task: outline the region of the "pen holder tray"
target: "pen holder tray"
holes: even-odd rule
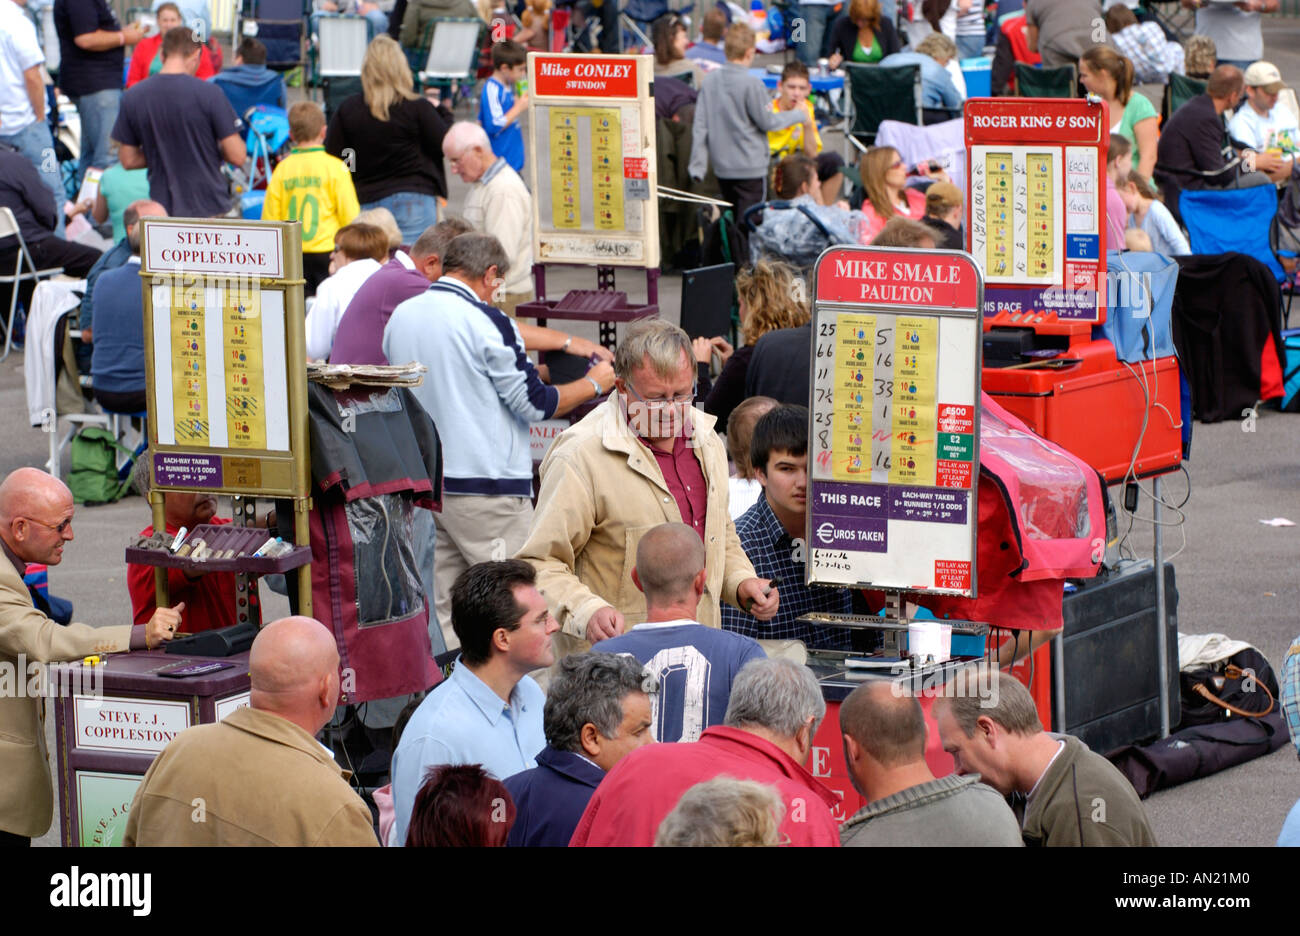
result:
[[[188,556],[181,556],[164,547],[127,546],[125,558],[128,563],[198,572],[239,572],[260,575],[280,573],[309,564],[311,557],[310,546],[295,546],[290,552],[274,557],[251,555],[271,537],[266,529],[259,527],[242,527],[231,525],[202,524],[190,531],[181,547],[203,541],[215,554],[207,558],[196,560]]]

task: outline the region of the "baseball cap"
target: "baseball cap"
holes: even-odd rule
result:
[[[1252,63],[1246,70],[1244,74],[1244,84],[1248,87],[1259,87],[1270,93],[1275,93],[1286,87],[1279,71],[1275,65],[1263,60]]]

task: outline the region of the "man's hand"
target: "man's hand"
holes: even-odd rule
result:
[[[710,364],[714,351],[713,345],[710,339],[702,337],[698,337],[693,340],[692,345],[695,358],[698,364]]]
[[[602,345],[575,335],[571,337],[568,353],[587,358],[597,356],[599,360],[613,362],[614,353]]]
[[[625,623],[623,615],[611,606],[606,606],[593,614],[588,622],[586,630],[587,639],[592,645],[602,640],[618,636],[625,632]]]
[[[602,360],[587,371],[584,377],[588,377],[596,381],[601,387],[603,395],[609,393],[614,388],[615,375],[611,362]]]
[[[144,33],[138,25],[132,23],[121,29],[124,39],[124,46],[132,46],[140,42],[144,37]]]
[[[152,649],[173,638],[182,621],[182,614],[185,608],[185,603],[181,602],[173,608],[161,608],[157,609],[146,625],[145,637],[147,649]]]
[[[772,620],[776,615],[779,603],[779,596],[776,588],[772,587],[770,581],[757,578],[744,580],[737,588],[737,602],[741,608],[758,620],[763,621]]]

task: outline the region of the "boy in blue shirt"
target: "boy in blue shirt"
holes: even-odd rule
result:
[[[521,172],[524,164],[524,148],[519,118],[529,104],[529,94],[521,94],[516,100],[512,88],[526,76],[526,49],[510,39],[493,44],[492,53],[493,74],[486,81],[480,95],[479,120],[488,135],[494,155],[504,159],[517,172]]]

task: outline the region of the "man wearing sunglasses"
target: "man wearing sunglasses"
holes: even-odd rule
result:
[[[60,480],[34,468],[20,468],[0,482],[0,588],[0,670],[7,671],[27,687],[35,665],[76,660],[86,655],[152,648],[172,638],[181,621],[184,604],[157,610],[145,625],[120,624],[98,628],[79,623],[61,626],[37,609],[22,579],[28,563],[60,564],[65,543],[72,540],[73,497]],[[28,845],[31,837],[43,835],[49,829],[53,810],[52,786],[45,741],[42,700],[29,692],[11,691],[0,696],[0,845]]]
[[[532,562],[538,571],[538,585],[569,640],[555,639],[561,654],[587,649],[588,645],[620,634],[646,619],[645,597],[630,578],[640,537],[661,523],[684,523],[700,536],[706,548],[707,583],[694,620],[709,626],[720,627],[720,601],[748,609],[758,620],[769,620],[777,614],[778,594],[770,581],[758,578],[738,539],[728,511],[728,472],[725,445],[714,430],[715,418],[694,407],[696,368],[690,340],[680,328],[658,318],[632,324],[615,352],[616,394],[558,437],[541,466],[541,486],[531,531],[518,557]]]

